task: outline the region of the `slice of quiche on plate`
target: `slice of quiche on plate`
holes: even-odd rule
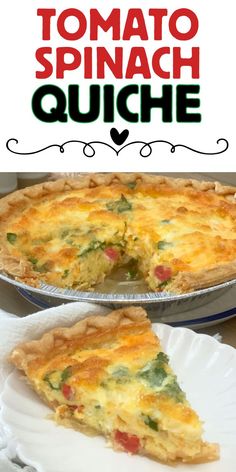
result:
[[[151,324],[142,308],[130,307],[113,311],[107,317],[97,316],[87,317],[69,328],[57,328],[43,335],[42,339],[18,345],[12,352],[11,360],[19,369],[23,370],[33,388],[50,407],[55,410],[54,418],[57,423],[77,429],[88,434],[92,433],[104,435],[115,450],[125,451],[131,454],[139,454],[148,456],[165,463],[185,462],[194,463],[216,460],[219,456],[218,444],[209,444],[202,439],[202,423],[197,414],[191,407],[172,370],[167,356],[163,351],[158,338],[151,329]]]

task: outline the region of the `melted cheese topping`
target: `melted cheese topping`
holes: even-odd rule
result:
[[[103,280],[106,275],[110,273],[113,267],[133,259],[137,261],[139,271],[153,290],[162,290],[171,284],[179,272],[192,273],[235,261],[236,245],[236,204],[228,202],[225,197],[208,192],[201,192],[191,188],[177,189],[164,185],[160,186],[138,183],[134,188],[121,184],[69,191],[59,194],[55,194],[34,203],[19,214],[14,215],[5,223],[5,228],[8,250],[14,257],[22,259],[28,263],[28,270],[25,280],[34,278],[56,286],[89,289]]]

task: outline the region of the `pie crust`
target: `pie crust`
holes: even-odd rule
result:
[[[218,195],[223,201],[222,205],[228,206],[228,210],[232,218],[236,218],[236,187],[230,186],[224,186],[218,182],[208,182],[189,179],[175,179],[167,177],[148,174],[118,173],[107,174],[87,174],[83,176],[82,174],[75,179],[61,179],[54,182],[47,182],[17,191],[10,195],[0,200],[0,270],[5,272],[29,285],[38,285],[39,281],[34,275],[31,264],[25,259],[14,256],[9,250],[6,235],[3,231],[4,226],[14,213],[18,214],[30,204],[37,201],[42,198],[47,198],[54,195],[68,191],[89,188],[95,188],[102,185],[111,186],[118,183],[129,184],[136,182],[151,184],[162,187],[167,186],[174,190],[178,189],[182,190],[186,188],[192,189],[207,194]],[[229,261],[194,271],[183,271],[179,270],[168,287],[168,291],[179,293],[189,292],[198,289],[211,286],[234,279],[236,276],[236,256]]]

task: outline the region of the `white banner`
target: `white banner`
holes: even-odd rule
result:
[[[21,2],[13,0],[2,4],[1,27],[2,61],[0,171],[115,171],[200,172],[236,171],[235,119],[234,114],[235,105],[234,12],[234,2],[227,0],[223,3],[211,0],[179,0],[158,2],[154,0],[127,0],[121,3],[103,0],[80,2],[72,0],[68,3],[62,0],[25,0]]]

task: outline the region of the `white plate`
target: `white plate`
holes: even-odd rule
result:
[[[163,347],[170,357],[171,363],[188,398],[205,423],[205,439],[211,441],[220,443],[221,459],[216,462],[198,465],[178,465],[178,472],[236,472],[236,457],[235,453],[236,439],[236,352],[233,348],[219,343],[209,336],[197,334],[185,328],[174,328],[161,324],[153,324],[154,330],[160,336]],[[117,472],[128,472],[132,470],[138,472],[172,472],[173,468],[156,462],[144,457],[130,456],[125,453],[116,452],[106,447],[105,439],[98,437],[90,438],[80,433],[54,424],[47,416],[50,411],[30,389],[18,372],[13,372],[7,379],[2,397],[3,406],[1,416],[4,423],[16,437],[18,454],[25,463],[35,466],[39,472]]]

